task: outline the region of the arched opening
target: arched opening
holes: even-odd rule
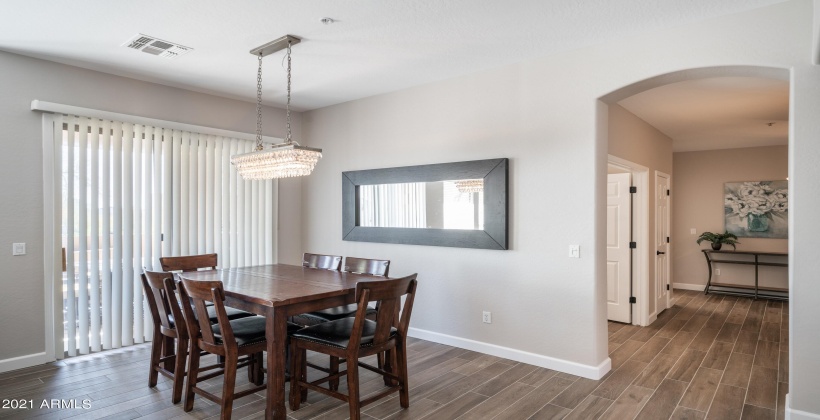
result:
[[[676,289],[703,291],[710,271],[695,241],[703,231],[724,232],[723,193],[724,183],[750,181],[785,181],[788,173],[788,97],[790,73],[787,69],[751,66],[725,66],[682,70],[639,81],[602,96],[598,107],[599,145],[606,148],[607,154],[600,172],[608,195],[615,191],[613,178],[627,179],[633,188],[628,229],[614,230],[612,219],[625,211],[602,197],[600,202],[607,219],[598,236],[603,251],[598,262],[605,292],[603,316],[613,320],[612,308],[619,307],[621,316],[617,321],[640,326],[651,325],[673,302]],[[745,239],[747,250],[786,251],[788,246],[786,238],[752,238]],[[714,160],[728,162],[710,174],[692,174]],[[771,273],[785,289],[788,280],[786,269]],[[610,253],[613,246],[631,248],[619,260]],[[732,278],[750,277],[750,271],[729,269]],[[764,161],[766,169],[751,168]],[[786,215],[778,215],[780,223],[785,223]],[[622,270],[624,260],[631,270]],[[744,289],[725,289],[740,292]]]

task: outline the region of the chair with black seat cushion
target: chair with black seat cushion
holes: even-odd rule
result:
[[[151,315],[153,324],[153,334],[151,352],[149,378],[149,387],[155,388],[159,373],[173,380],[172,393],[172,401],[175,405],[181,400],[182,388],[184,382],[185,368],[189,336],[185,322],[175,323],[172,306],[179,310],[179,305],[175,298],[169,299],[164,285],[166,279],[172,280],[172,273],[162,272],[143,271],[141,279]],[[173,346],[176,339],[176,347]]]
[[[159,373],[173,380],[172,402],[176,404],[181,400],[182,388],[184,381],[190,335],[177,296],[176,282],[173,277],[173,273],[144,270],[141,277],[154,328],[151,353],[149,379],[149,387],[156,386]],[[229,319],[236,319],[253,315],[249,313],[226,307],[226,313]],[[217,322],[216,308],[208,307],[208,320],[212,324]],[[262,366],[248,376],[251,381],[261,374]]]
[[[344,271],[352,273],[387,277],[389,272],[390,260],[371,259],[352,257],[346,257],[344,261]],[[355,303],[311,312],[300,315],[300,319],[307,320],[304,324],[307,326],[315,325],[322,322],[326,322],[354,316],[359,306]],[[309,364],[312,367],[330,373],[337,373],[340,361],[331,355],[327,370],[321,366]],[[376,310],[368,305],[367,312],[367,316],[371,318],[375,315]],[[330,384],[331,389],[336,390],[338,386],[338,380],[333,380]],[[383,368],[383,356],[379,353],[378,360],[378,366]]]
[[[184,315],[192,338],[184,408],[185,412],[193,410],[194,394],[198,394],[220,405],[222,419],[230,419],[234,399],[249,395],[266,388],[261,373],[257,375],[253,372],[259,372],[263,362],[262,354],[267,345],[265,337],[265,318],[259,316],[245,317],[233,320],[229,319],[224,304],[224,293],[222,281],[199,281],[183,279],[179,289]],[[237,369],[246,366],[249,370],[249,377],[256,386],[240,392],[235,392],[236,375]],[[221,375],[225,375],[221,397],[211,393],[196,385],[200,382]],[[200,367],[201,351],[221,356],[225,361],[209,367]],[[208,321],[210,309],[205,302],[212,302],[218,321],[213,325]],[[213,369],[220,369],[201,376],[200,374]]]
[[[352,257],[346,257],[344,261],[344,271],[359,274],[364,274],[384,277],[388,276],[390,261],[388,260],[369,259]],[[305,315],[321,320],[325,322],[348,317],[355,315],[357,308],[357,304],[354,303],[346,305],[311,312]],[[370,308],[369,313],[373,315],[376,311]]]
[[[344,318],[304,328],[291,335],[291,384],[289,401],[291,410],[298,410],[301,402],[307,398],[307,390],[313,390],[349,403],[350,420],[360,419],[360,408],[394,392],[399,392],[400,407],[409,408],[409,388],[407,371],[406,340],[417,282],[415,274],[400,279],[361,281],[355,286],[358,309],[354,318]],[[347,370],[307,382],[306,350],[322,353],[347,360]],[[360,366],[384,376],[390,385],[360,402],[358,371]],[[358,359],[384,352],[392,362],[390,368],[382,369],[363,363]],[[346,376],[348,393],[344,394],[319,385]],[[375,321],[366,318],[367,303],[377,301],[377,310]],[[400,300],[406,295],[403,307]]]
[[[341,256],[328,255],[308,253],[303,253],[302,266],[307,268],[327,270],[335,271],[339,271],[342,260]],[[290,321],[302,326],[311,326],[327,320],[322,317],[314,317],[309,314],[299,314],[290,317]]]
[[[215,252],[211,254],[193,255],[188,256],[166,257],[159,258],[160,263],[163,271],[181,271],[183,272],[196,271],[202,268],[209,269],[216,269],[218,261],[218,256]]]

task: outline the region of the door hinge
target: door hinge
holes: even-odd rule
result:
[[[666,195],[669,196],[670,196],[670,191],[668,188],[666,191]]]
[[[632,304],[634,304],[638,301],[636,301],[636,297],[633,296],[629,298],[629,302]]]
[[[629,188],[629,192],[632,193],[637,193],[637,187],[635,186],[630,186]]]
[[[629,242],[629,248],[632,249],[636,249],[637,245],[637,243],[635,242]]]
[[[668,283],[666,286],[666,290],[670,290],[670,286]]]

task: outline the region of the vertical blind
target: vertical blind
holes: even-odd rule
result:
[[[151,324],[139,276],[144,269],[160,270],[159,257],[217,252],[221,268],[274,263],[274,224],[276,184],[272,181],[243,181],[229,163],[230,155],[252,151],[253,141],[138,124],[74,116],[58,115],[55,120],[55,145],[62,174],[61,213],[55,223],[61,225],[66,258],[63,286],[63,321],[65,328],[65,350],[69,356],[140,343],[151,337]]]
[[[419,183],[408,183],[365,185],[359,186],[359,207],[360,211],[359,222],[360,226],[377,227],[427,228],[426,217],[427,208],[426,195],[426,185],[423,181]]]

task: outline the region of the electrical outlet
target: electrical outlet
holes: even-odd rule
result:
[[[715,269],[715,274],[716,276],[720,276],[720,269]]]
[[[492,321],[491,316],[491,312],[489,311],[483,311],[482,319],[483,323],[485,323],[490,324]]]

